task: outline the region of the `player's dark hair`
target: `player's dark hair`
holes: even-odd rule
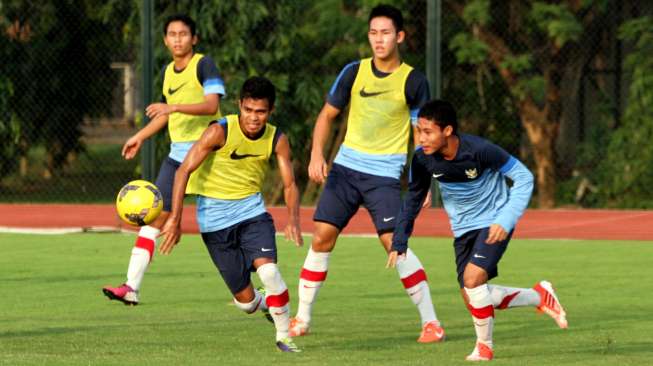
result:
[[[446,126],[452,126],[453,134],[457,134],[458,123],[457,118],[456,111],[452,104],[447,101],[436,99],[429,101],[422,106],[418,114],[418,118],[424,118],[432,122],[437,125],[443,130]]]
[[[183,23],[190,28],[191,36],[196,36],[196,24],[194,20],[189,16],[185,14],[176,14],[169,16],[166,20],[164,24],[163,31],[164,36],[167,35],[167,31],[169,24],[175,21],[179,21]]]
[[[254,76],[246,80],[242,86],[240,92],[240,100],[242,101],[247,98],[258,99],[267,99],[269,109],[272,109],[274,105],[276,97],[276,92],[275,87],[269,79],[259,76]]]
[[[404,27],[403,21],[403,17],[401,11],[397,8],[393,6],[385,4],[380,4],[372,9],[370,13],[368,21],[368,25],[374,18],[381,17],[386,17],[392,20],[394,25],[397,32],[403,31]]]

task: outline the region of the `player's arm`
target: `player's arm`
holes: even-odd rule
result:
[[[333,120],[337,117],[341,110],[326,102],[317,118],[313,134],[313,139],[311,157],[308,170],[309,178],[315,182],[321,184],[325,181],[327,174],[327,163],[324,157],[324,147],[329,136]]]
[[[186,188],[190,174],[195,171],[211,152],[225,144],[225,136],[223,127],[218,123],[212,123],[204,132],[200,139],[191,148],[183,162],[177,170],[175,176],[172,195],[172,210],[162,229],[160,236],[164,236],[165,238],[160,248],[161,254],[169,254],[180,239],[181,234],[180,225],[183,209],[183,201],[185,194]]]
[[[408,240],[412,233],[415,220],[421,209],[425,198],[430,189],[431,175],[418,159],[418,150],[412,158],[409,176],[409,190],[405,196],[399,213],[397,217],[397,223],[394,230],[391,250],[388,257],[386,267],[394,267],[398,256],[406,252],[408,248]]]
[[[405,96],[409,107],[411,124],[413,129],[413,138],[415,149],[417,149],[419,145],[419,132],[416,126],[420,109],[424,104],[430,100],[430,90],[427,78],[420,72],[414,69],[409,75],[406,81],[405,90]],[[423,202],[422,208],[426,208],[431,206],[432,198],[432,192],[429,190]]]
[[[151,120],[148,124],[127,140],[123,146],[121,154],[127,160],[134,158],[140,149],[144,141],[155,134],[166,126],[168,121],[168,115],[162,115]]]
[[[284,231],[286,239],[295,242],[297,246],[303,246],[303,239],[301,235],[301,231],[299,217],[299,191],[295,181],[291,157],[291,151],[288,139],[285,134],[281,134],[276,144],[275,151],[280,172],[284,187],[284,199],[288,210],[289,218],[288,223]]]
[[[159,116],[168,116],[169,114],[177,112],[192,115],[213,115],[217,113],[219,107],[220,99],[219,94],[208,94],[204,96],[204,101],[200,103],[190,104],[178,104],[156,103],[149,105],[146,110],[146,114],[151,118],[155,118]]]
[[[493,244],[505,240],[509,232],[513,230],[518,220],[523,214],[529,203],[532,193],[534,185],[534,179],[533,175],[526,166],[513,156],[509,156],[508,160],[498,169],[502,174],[512,180],[513,184],[510,190],[509,198],[507,203],[500,211],[490,228],[486,243]]]

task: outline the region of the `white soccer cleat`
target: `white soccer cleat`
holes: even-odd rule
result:
[[[541,281],[532,288],[540,295],[540,304],[537,308],[537,310],[547,314],[554,319],[554,320],[560,328],[565,329],[569,326],[566,317],[566,313],[559,301],[556,295],[553,287],[551,283],[547,281]]]
[[[477,342],[475,347],[472,353],[466,357],[466,361],[491,361],[493,358],[493,352],[492,348],[481,342]]]

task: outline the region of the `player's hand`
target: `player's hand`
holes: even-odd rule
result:
[[[309,177],[314,182],[319,184],[323,184],[327,176],[327,164],[324,158],[320,153],[316,155],[312,155],[309,165],[308,171]]]
[[[432,193],[430,189],[429,190],[424,201],[422,205],[422,208],[427,208],[431,207],[432,197]]]
[[[488,237],[486,240],[487,245],[488,244],[494,244],[498,242],[504,241],[508,236],[508,234],[505,229],[498,224],[492,224],[490,227]]]
[[[165,103],[154,103],[149,105],[146,109],[146,115],[151,119],[153,119],[159,116],[166,115],[168,115],[174,112],[172,106]]]
[[[142,146],[143,140],[136,136],[132,136],[127,140],[123,146],[121,153],[124,159],[129,160],[134,158]]]
[[[303,246],[303,238],[301,234],[301,230],[299,224],[297,220],[291,220],[285,228],[284,232],[286,240],[293,241],[297,247]]]
[[[388,257],[385,268],[395,268],[398,260],[402,260],[405,259],[405,253],[400,254],[395,250],[393,250],[388,253]]]
[[[159,236],[164,236],[164,240],[159,249],[159,252],[164,255],[170,254],[174,247],[179,242],[181,235],[180,224],[175,220],[167,219],[163,227]]]

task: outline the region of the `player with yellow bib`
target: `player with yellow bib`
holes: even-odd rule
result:
[[[327,181],[314,214],[315,230],[313,240],[300,275],[298,312],[291,324],[291,336],[308,334],[311,319],[312,306],[327,276],[329,258],[340,232],[362,205],[369,211],[381,242],[391,258],[398,254],[391,251],[392,234],[401,203],[399,178],[406,162],[411,123],[415,121],[420,106],[429,99],[428,83],[425,77],[401,60],[398,47],[405,37],[401,12],[392,6],[380,5],[372,10],[369,19],[368,38],[374,57],[351,63],[344,67],[330,90],[325,104],[319,115],[314,129],[311,159],[308,171],[310,179],[320,184]],[[410,249],[396,264],[403,286],[420,313],[422,331],[417,341],[425,344],[444,340],[444,332],[435,314],[425,273],[419,260]],[[332,122],[348,104],[349,110],[346,135],[328,175],[323,150]],[[361,292],[366,288],[361,283]]]
[[[289,336],[289,293],[276,264],[277,256],[274,224],[270,215],[266,210],[261,193],[264,177],[272,155],[276,156],[284,186],[284,196],[289,214],[289,222],[285,229],[286,238],[292,240],[299,246],[303,245],[299,224],[299,194],[295,182],[288,139],[279,129],[266,122],[273,110],[275,98],[275,88],[269,80],[262,77],[252,77],[243,84],[240,95],[240,114],[227,116],[212,124],[194,145],[177,171],[173,188],[172,211],[162,230],[165,239],[161,247],[161,253],[169,254],[180,238],[180,225],[185,191],[197,194],[197,218],[202,238],[217,269],[232,293],[234,304],[240,309],[250,314],[260,310],[275,323],[276,331],[276,345],[283,352],[300,352]],[[255,270],[264,286],[264,292],[253,289],[250,276]],[[188,182],[192,172],[195,178],[193,182]]]
[[[136,156],[144,140],[154,135],[167,125],[171,141],[170,153],[161,166],[155,184],[159,189],[163,198],[163,211],[154,222],[141,228],[132,251],[128,268],[126,283],[117,287],[106,286],[101,290],[109,299],[118,300],[129,305],[137,305],[139,301],[139,292],[144,275],[153,256],[158,234],[171,209],[172,188],[175,172],[196,140],[200,137],[209,124],[220,116],[219,106],[220,98],[225,96],[224,83],[213,60],[209,57],[193,52],[193,47],[198,41],[195,23],[191,18],[185,15],[175,15],[168,18],[164,25],[164,42],[174,59],[163,69],[163,85],[161,102],[149,105],[145,112],[152,121],[127,140],[123,147],[122,154],[125,159],[131,159]]]

